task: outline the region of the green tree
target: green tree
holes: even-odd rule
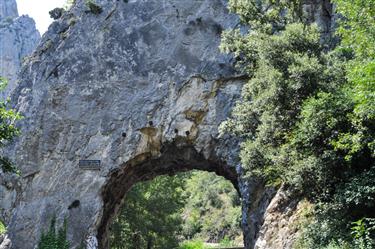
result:
[[[225,33],[221,48],[226,52],[232,52],[236,55],[241,56],[239,65],[251,78],[244,87],[242,93],[242,101],[237,104],[233,112],[233,118],[223,123],[220,128],[222,132],[228,131],[245,139],[241,152],[241,157],[244,167],[248,169],[248,175],[265,178],[268,183],[277,183],[285,179],[285,167],[290,164],[280,157],[283,147],[290,139],[299,117],[304,100],[314,95],[321,89],[331,89],[344,78],[342,65],[334,62],[335,55],[327,54],[320,42],[319,29],[313,25],[306,26],[302,23],[293,23],[285,26],[284,30],[274,34],[269,34],[255,30],[243,36],[238,30]]]
[[[290,18],[276,24],[271,18],[260,19],[246,35],[236,30],[225,31],[221,47],[223,51],[233,53],[239,62],[238,67],[250,76],[250,80],[244,87],[242,93],[242,101],[237,104],[233,112],[233,117],[221,125],[221,132],[229,132],[244,139],[241,149],[241,160],[249,176],[262,179],[269,184],[277,185],[284,181],[292,189],[315,204],[315,218],[307,229],[308,238],[302,248],[322,248],[328,246],[356,244],[350,233],[351,223],[364,217],[373,218],[375,201],[374,160],[375,154],[374,136],[375,132],[374,107],[374,64],[374,9],[373,0],[358,0],[354,1],[336,0],[337,8],[342,17],[341,28],[337,31],[343,42],[333,51],[328,50],[333,44],[322,44],[319,29],[300,14],[299,10],[286,5],[283,1],[270,1],[278,7],[273,9],[287,13],[292,17],[302,16],[302,18]],[[246,24],[254,24],[254,17],[261,14],[268,1],[234,0],[229,2],[232,10],[237,11]],[[368,237],[374,239],[373,231]],[[262,7],[255,7],[258,2]]]
[[[346,91],[354,103],[354,110],[349,118],[352,125],[355,129],[342,134],[334,145],[338,149],[345,151],[349,157],[353,154],[357,153],[367,147],[374,157],[375,151],[374,131],[375,107],[375,13],[375,8],[373,0],[358,0],[354,1],[340,0],[335,0],[339,13],[345,17],[341,21],[338,33],[341,37],[343,44],[337,49],[346,50],[353,54],[353,59],[346,63],[347,78],[349,82]]]
[[[350,235],[351,222],[375,217],[375,184],[373,180],[375,176],[375,148],[374,143],[375,125],[375,97],[375,60],[374,56],[375,38],[375,22],[374,18],[375,8],[373,1],[364,0],[352,1],[336,1],[338,12],[343,16],[338,33],[341,38],[341,44],[335,49],[339,53],[345,53],[350,55],[350,59],[343,62],[346,81],[342,84],[329,91],[321,91],[315,96],[305,101],[302,112],[302,117],[294,132],[294,137],[291,141],[295,150],[299,155],[300,161],[305,160],[307,156],[313,163],[302,166],[295,164],[294,168],[298,168],[297,174],[291,174],[291,178],[302,172],[313,177],[309,185],[319,189],[314,195],[317,205],[316,224],[309,229],[314,230],[309,247],[313,249],[317,245],[325,245],[329,243],[345,240],[351,243],[353,248],[373,248],[369,244],[374,243],[375,235],[373,230],[370,231],[365,244],[358,242],[358,236],[353,239]],[[302,180],[307,180],[305,176]]]
[[[174,248],[178,248],[178,236],[181,230],[182,221],[181,214],[182,209],[185,203],[182,195],[184,183],[183,176],[173,177],[162,176],[158,177],[151,181],[139,183],[134,186],[127,195],[124,201],[124,206],[122,207],[118,216],[111,228],[111,233],[110,242],[111,248],[119,249],[156,248],[154,249]]]
[[[341,45],[343,49],[346,49],[354,53],[354,59],[347,63],[347,77],[351,83],[351,87],[354,87],[352,94],[356,102],[355,114],[362,118],[373,119],[375,114],[375,93],[375,21],[375,12],[374,1],[370,0],[357,0],[353,1],[343,0],[334,0],[339,13],[345,17],[341,21],[338,31],[342,41]]]
[[[224,238],[242,240],[240,226],[241,208],[238,194],[230,182],[212,173],[197,171],[182,173],[172,177],[168,176],[161,176],[151,181],[136,184],[127,195],[124,201],[124,205],[111,228],[110,248],[177,248],[179,243],[183,241],[182,248],[199,247],[199,241],[206,241],[217,242]]]
[[[328,224],[325,239],[317,233],[312,238],[312,247],[316,244],[327,244],[329,240],[334,241],[346,240],[350,242],[352,238],[350,234],[351,222],[375,217],[375,184],[373,180],[375,175],[375,147],[374,143],[375,125],[375,59],[374,55],[375,41],[375,22],[374,18],[375,8],[372,0],[345,1],[341,0],[336,0],[337,11],[343,16],[338,33],[341,38],[341,44],[335,49],[339,52],[350,54],[350,59],[344,62],[347,82],[328,92],[321,92],[315,97],[305,102],[304,117],[295,133],[301,134],[307,130],[304,137],[316,138],[320,136],[325,143],[315,144],[314,148],[321,147],[320,153],[315,153],[315,159],[320,161],[320,173],[326,177],[325,182],[321,182],[321,192],[326,193],[319,198],[317,214],[317,224]],[[360,243],[357,234],[351,243],[353,248],[371,248],[375,240],[374,230],[370,230],[365,243],[362,237]],[[301,135],[300,139],[295,139],[297,147],[301,145],[309,146]],[[323,225],[316,225],[316,230],[322,231]]]
[[[66,238],[67,230],[67,222],[68,221],[64,220],[63,226],[56,231],[56,217],[52,217],[49,229],[46,233],[43,232],[39,241],[37,249],[69,249],[70,245]]]
[[[242,238],[242,233],[240,224],[241,220],[241,208],[239,195],[233,186],[231,182],[213,173],[197,171],[193,171],[187,179],[186,182],[184,195],[186,196],[186,203],[182,214],[183,218],[183,232],[184,238],[188,240],[193,239],[199,239],[208,242],[218,242],[225,238],[232,240],[237,240],[241,242]]]
[[[239,15],[240,18],[243,23],[248,25],[254,30],[269,34],[277,32],[284,29],[287,24],[297,22],[306,23],[308,19],[303,10],[303,5],[304,1],[298,0],[281,0],[277,1],[273,0],[229,0],[229,10]]]
[[[15,126],[15,122],[21,118],[20,114],[15,111],[9,107],[8,101],[4,100],[0,100],[0,149],[6,145],[6,143],[10,141],[19,134],[19,129]],[[11,172],[16,173],[17,169],[13,166],[11,162],[6,156],[0,155],[0,163],[1,167],[4,172]],[[4,78],[0,77],[0,90],[2,90],[7,86],[7,82]]]

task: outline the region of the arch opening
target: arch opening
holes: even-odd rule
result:
[[[183,248],[230,247],[243,247],[243,235],[241,227],[241,200],[238,193],[230,181],[212,172],[194,170],[187,172],[179,173],[173,176],[163,175],[146,182],[137,182],[125,196],[124,202],[110,227],[110,249],[167,248]]]
[[[164,145],[161,151],[161,155],[154,159],[150,153],[142,154],[126,163],[119,169],[112,173],[102,192],[103,204],[104,202],[102,217],[98,229],[98,234],[99,248],[104,249],[109,248],[109,229],[114,219],[117,215],[125,197],[129,190],[137,183],[151,180],[158,176],[167,175],[172,176],[178,173],[194,170],[213,172],[217,175],[223,177],[231,182],[241,198],[238,183],[238,176],[234,167],[230,167],[223,161],[212,159],[207,159],[201,154],[196,151],[194,147],[189,145],[179,146],[175,144]]]

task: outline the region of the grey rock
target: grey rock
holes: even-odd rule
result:
[[[17,5],[15,0],[2,0],[0,4],[0,76],[5,77],[8,81],[8,85],[6,89],[0,93],[0,99],[5,99],[16,86],[17,73],[20,69],[23,58],[30,54],[35,48],[40,39],[39,33],[36,29],[34,20],[27,16],[18,17]]]
[[[8,18],[13,19],[17,17],[18,17],[18,13],[16,0],[2,0],[0,3],[0,21]]]
[[[20,183],[18,177],[14,174],[8,174],[1,171],[1,168],[0,171],[0,201],[1,199],[0,206],[0,220],[6,223],[8,223],[11,215],[11,211],[15,206],[16,201],[17,203],[17,192],[21,192],[21,188]]]
[[[56,214],[58,223],[62,224],[64,217],[68,219],[68,238],[72,243],[72,248],[76,248],[85,240],[88,248],[108,248],[108,226],[115,216],[128,190],[137,182],[151,179],[159,175],[197,169],[215,172],[231,180],[243,198],[243,224],[246,248],[253,248],[264,220],[266,209],[274,194],[274,190],[266,190],[257,179],[245,179],[238,159],[239,141],[226,135],[220,137],[218,127],[229,115],[236,101],[240,99],[240,93],[246,77],[234,70],[232,57],[218,52],[221,30],[236,27],[239,18],[227,12],[227,0],[131,0],[127,2],[112,0],[96,0],[103,13],[95,14],[88,11],[84,0],[77,0],[76,4],[51,25],[35,52],[25,61],[20,74],[19,83],[12,95],[13,103],[25,117],[20,123],[22,135],[8,150],[22,174],[9,221],[9,236],[15,249],[34,248],[41,234],[48,227],[51,217]],[[101,169],[93,171],[79,168],[79,160],[101,160]]]
[[[18,17],[16,1],[10,0],[2,0],[0,4],[0,76],[5,77],[8,81],[8,85],[6,89],[0,93],[0,101],[3,101],[16,86],[16,76],[21,66],[21,59],[32,52],[40,38],[39,33],[36,29],[34,21],[30,18],[26,16]],[[8,223],[11,215],[11,211],[17,201],[17,192],[20,192],[21,188],[17,175],[6,174],[0,170],[0,219],[4,222]],[[4,241],[2,245],[9,244]],[[0,151],[1,155],[4,151]]]
[[[8,236],[5,234],[1,235],[0,236],[0,249],[7,249],[12,247],[12,243]]]
[[[275,249],[294,248],[293,246],[300,233],[299,229],[306,218],[303,216],[312,210],[312,204],[305,200],[302,201],[298,198],[293,197],[284,187],[281,187],[271,201],[265,208],[263,215],[264,219],[261,227],[257,234],[255,249]]]
[[[19,85],[12,96],[17,108],[25,116],[21,123],[22,135],[14,146],[14,160],[23,173],[22,189],[9,224],[9,234],[15,248],[33,248],[54,213],[60,223],[67,216],[69,224],[69,238],[75,248],[85,239],[96,237],[100,245],[105,246],[107,239],[107,229],[128,189],[139,180],[151,179],[159,174],[170,174],[195,168],[213,171],[228,178],[236,185],[238,176],[234,165],[238,164],[236,154],[230,151],[237,149],[236,142],[218,137],[218,125],[228,116],[235,101],[239,97],[244,79],[232,66],[230,56],[219,53],[220,34],[223,29],[234,27],[238,22],[238,18],[228,13],[225,0],[168,1],[145,0],[141,1],[97,1],[103,12],[97,15],[86,11],[87,7],[84,1],[78,1],[76,5],[52,24],[34,53],[28,57],[19,77]],[[78,162],[83,159],[101,159],[101,171],[91,171],[79,169]]]

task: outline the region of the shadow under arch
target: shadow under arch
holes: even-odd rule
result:
[[[102,191],[103,205],[103,212],[101,220],[98,227],[98,232],[97,236],[100,249],[105,249],[109,248],[109,229],[110,225],[117,214],[122,202],[125,198],[126,193],[130,190],[132,186],[139,182],[151,180],[156,177],[162,175],[175,175],[176,173],[194,170],[199,170],[211,172],[215,172],[216,174],[225,178],[231,182],[239,194],[238,176],[234,167],[228,166],[225,162],[213,160],[208,160],[200,153],[198,153],[194,147],[190,145],[178,146],[173,143],[163,146],[159,157],[154,158],[148,153],[140,155],[126,163],[119,169],[112,173]]]

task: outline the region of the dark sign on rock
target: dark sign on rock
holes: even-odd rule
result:
[[[80,169],[89,170],[100,170],[101,161],[99,160],[80,160],[79,163],[79,167]]]

